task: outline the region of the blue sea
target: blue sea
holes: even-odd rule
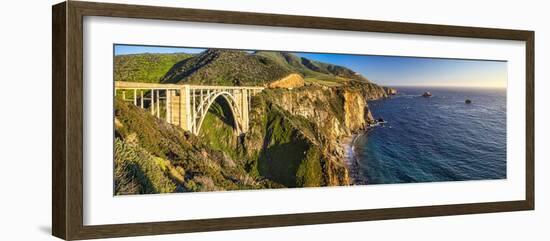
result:
[[[382,184],[450,181],[506,179],[506,89],[443,88],[427,88],[397,87],[399,94],[388,99],[368,102],[375,119],[383,118],[387,123],[374,128],[367,132],[356,137],[353,146],[355,158],[354,178],[357,184]],[[428,98],[420,96],[426,91],[430,91],[434,96]],[[472,99],[472,104],[466,104],[465,99]]]

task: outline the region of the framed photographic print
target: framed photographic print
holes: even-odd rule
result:
[[[526,210],[534,210],[534,32],[530,31],[221,11],[70,1],[53,6],[53,181],[53,235],[67,240],[329,223]]]

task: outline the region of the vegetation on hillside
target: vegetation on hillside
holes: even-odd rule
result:
[[[241,145],[239,145],[239,138],[236,134],[234,117],[227,101],[223,98],[218,98],[211,106],[208,111],[208,113],[205,117],[201,127],[199,137],[212,148],[223,152],[232,158],[237,159],[243,157],[243,150]]]
[[[287,76],[290,72],[269,59],[242,51],[234,50],[226,50],[210,49],[198,55],[180,62],[173,66],[162,79],[162,83],[183,83],[212,85],[261,86],[271,81]]]
[[[124,139],[116,138],[115,141],[115,194],[119,195],[130,194],[163,193],[174,192],[176,188],[175,183],[170,180],[170,178],[165,175],[161,165],[160,166],[157,160],[163,161],[161,158],[155,157],[145,150],[136,142],[135,135],[131,135]]]
[[[304,77],[307,82],[330,86],[339,86],[345,84],[351,80],[366,82],[369,81],[359,74],[345,67],[312,60],[289,53],[284,52],[264,51],[259,51],[252,53],[236,50],[228,50],[210,49],[191,58],[182,61],[174,65],[162,79],[162,83],[186,83],[211,85],[264,86],[270,82],[280,79],[292,73],[299,74]]]
[[[122,55],[115,56],[114,73],[115,81],[123,81],[157,83],[187,83],[213,85],[237,85],[241,86],[250,85],[264,86],[266,83],[280,79],[292,73],[297,73],[304,77],[307,83],[314,83],[329,86],[340,86],[351,80],[369,82],[366,78],[352,70],[345,67],[312,60],[289,53],[276,51],[259,51],[252,53],[236,50],[228,50],[210,49],[199,54],[194,55],[183,53],[155,54],[151,53]]]
[[[291,53],[276,51],[257,51],[255,55],[266,57],[276,62],[287,69],[294,72],[300,73],[304,78],[312,80],[312,81],[317,80],[332,82],[344,82],[347,80],[356,80],[368,82],[366,78],[350,69],[342,66],[311,60],[307,58],[301,57]]]
[[[319,153],[318,146],[313,143],[304,135],[303,131],[310,131],[313,126],[311,122],[302,117],[290,115],[272,105],[267,114],[267,123],[265,135],[265,149],[262,150],[258,160],[258,166],[260,175],[264,176],[280,183],[288,187],[315,186],[321,186],[323,176],[321,169],[320,156],[313,153]]]
[[[115,81],[145,82],[148,83],[159,83],[161,79],[172,66],[177,63],[191,57],[193,55],[182,53],[158,54],[146,53],[144,54],[140,54],[118,55],[114,57],[114,77]]]
[[[269,187],[283,187],[267,180],[258,180],[247,173],[243,165],[221,151],[212,148],[205,142],[196,136],[184,131],[178,127],[171,125],[128,103],[117,99],[115,103],[115,194],[161,193],[166,192],[185,192],[254,189]]]

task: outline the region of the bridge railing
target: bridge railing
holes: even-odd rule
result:
[[[235,89],[240,90],[244,89],[251,90],[260,90],[260,91],[265,89],[265,87],[257,86],[217,86],[203,85],[171,84],[149,83],[135,82],[119,81],[115,81],[115,89],[181,89],[187,86],[191,89],[201,90],[212,90],[221,89],[226,90]]]
[[[171,116],[171,108],[173,100],[174,99],[170,97],[179,95],[179,89],[173,88],[156,88],[134,87],[115,87],[115,98],[119,98],[124,101],[133,103],[134,105],[139,107],[143,109],[148,109],[152,114],[158,118],[163,118],[170,123],[174,121]]]

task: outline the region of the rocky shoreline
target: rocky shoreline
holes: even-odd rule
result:
[[[348,170],[348,171],[350,178],[350,185],[355,185],[358,175],[358,173],[357,160],[355,155],[354,144],[358,134],[353,134],[352,136],[344,137],[341,142],[341,146],[344,151],[344,161]]]
[[[359,165],[359,160],[357,157],[355,147],[357,139],[363,136],[363,135],[367,135],[370,130],[377,127],[379,123],[384,123],[374,119],[373,115],[368,109],[367,117],[367,123],[370,122],[370,124],[366,124],[365,128],[360,128],[358,132],[353,132],[351,135],[340,138],[340,147],[343,151],[343,156],[344,162],[348,171],[350,181],[348,185],[363,185],[367,184],[366,176],[365,178],[360,174]],[[382,97],[377,96],[373,98],[368,96],[364,99],[376,100],[389,97],[395,95],[399,92],[396,89],[387,87],[382,87],[385,91],[387,95]],[[368,104],[366,100],[364,105],[368,108]]]
[[[344,156],[344,160],[346,164],[350,178],[350,185],[363,185],[367,184],[367,179],[360,174],[359,165],[359,159],[357,158],[355,146],[358,139],[364,135],[366,135],[369,130],[364,130],[366,131],[360,133],[354,134],[348,137],[343,138],[341,145],[345,152]]]

